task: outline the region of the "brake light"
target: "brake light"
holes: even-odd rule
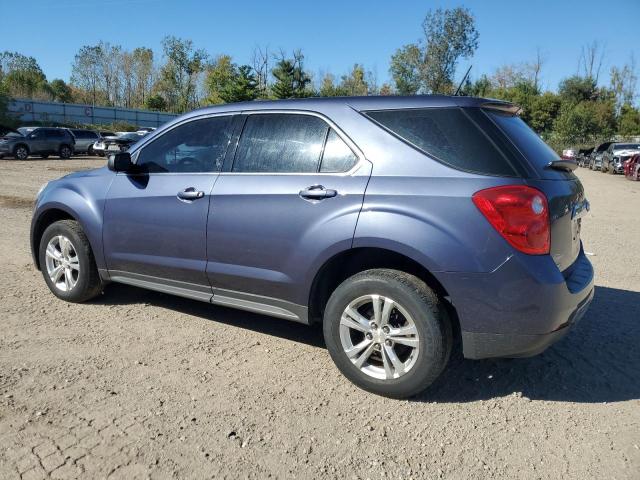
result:
[[[477,208],[482,212],[489,222],[513,247],[526,254],[539,255],[548,254],[550,249],[550,224],[547,198],[541,191],[527,186],[516,185],[495,187],[479,191],[474,194],[472,199]]]

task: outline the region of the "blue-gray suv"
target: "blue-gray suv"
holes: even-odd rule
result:
[[[593,296],[593,268],[583,252],[580,236],[581,221],[589,208],[581,183],[574,174],[575,162],[563,160],[523,123],[514,104],[469,97],[417,96],[314,99],[243,103],[204,108],[182,116],[138,141],[126,152],[112,154],[105,168],[75,173],[49,183],[38,194],[31,229],[31,246],[35,262],[54,296],[79,303],[99,295],[109,282],[118,282],[308,324],[322,323],[327,349],[341,372],[361,388],[395,398],[409,397],[428,387],[444,370],[454,344],[460,343],[465,358],[534,356],[564,335],[584,314]]]

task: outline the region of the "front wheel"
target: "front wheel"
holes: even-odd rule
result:
[[[347,378],[360,387],[371,392],[394,398],[407,398],[419,393],[432,384],[446,366],[452,346],[452,329],[443,304],[436,294],[421,280],[404,272],[387,269],[374,269],[359,273],[344,281],[332,294],[326,306],[323,323],[324,337],[329,353],[339,369]]]
[[[39,261],[43,276],[51,292],[59,298],[71,302],[84,302],[98,295],[102,291],[102,286],[89,242],[78,222],[71,220],[63,220],[51,224],[45,231],[41,239],[39,250]]]

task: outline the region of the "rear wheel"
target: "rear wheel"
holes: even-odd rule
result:
[[[91,146],[89,146],[87,150],[87,155],[89,156],[93,156],[94,154],[93,147]]]
[[[59,157],[62,159],[68,159],[72,156],[72,151],[70,147],[66,145],[62,145],[60,148],[59,153]]]
[[[42,273],[46,283],[53,294],[62,299],[71,302],[83,302],[96,296],[101,292],[102,286],[89,242],[82,229],[76,221],[68,220],[63,220],[51,224],[45,231],[41,239],[39,250],[39,260]]]
[[[375,269],[359,273],[343,282],[332,294],[326,306],[323,326],[325,341],[330,354],[340,371],[352,382],[364,389],[378,394],[395,398],[404,398],[412,396],[427,388],[440,374],[446,366],[453,342],[451,327],[443,305],[438,297],[422,280],[403,272],[386,269]]]
[[[14,157],[17,159],[21,160],[25,160],[27,159],[29,155],[29,151],[27,147],[23,145],[19,145],[15,148],[14,153]]]

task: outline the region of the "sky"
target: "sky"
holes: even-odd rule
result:
[[[429,9],[465,6],[473,12],[479,34],[479,47],[472,59],[460,62],[456,77],[460,80],[469,64],[473,64],[471,77],[476,78],[505,64],[515,64],[533,60],[539,47],[545,60],[542,73],[543,86],[554,91],[561,79],[577,72],[581,47],[596,40],[604,45],[605,57],[600,84],[607,84],[611,65],[623,66],[633,54],[640,64],[640,44],[637,25],[640,18],[640,0],[570,1],[469,0],[464,3],[451,1],[387,1],[367,0],[280,1],[112,0],[30,0],[21,7],[13,0],[0,0],[0,12],[21,12],[13,21],[2,20],[0,30],[0,50],[16,51],[36,58],[48,79],[61,78],[68,81],[74,56],[81,46],[104,41],[131,49],[141,46],[150,47],[160,55],[162,38],[168,34],[191,39],[196,47],[206,49],[211,55],[230,54],[237,64],[249,63],[255,46],[267,46],[273,51],[303,49],[307,69],[316,77],[328,72],[338,77],[348,71],[356,61],[375,73],[380,84],[390,79],[388,71],[390,57],[397,48],[421,38],[422,20]]]

